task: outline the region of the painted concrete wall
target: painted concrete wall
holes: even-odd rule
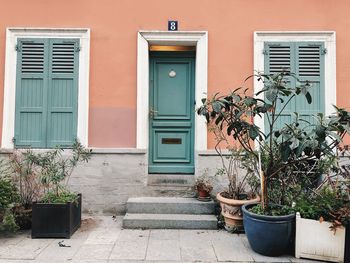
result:
[[[209,80],[208,85],[209,93],[228,90],[242,84],[244,78],[253,71],[253,32],[263,30],[271,31],[318,30],[335,30],[337,35],[337,105],[349,108],[350,96],[347,83],[350,70],[350,36],[349,32],[350,22],[347,18],[350,12],[350,0],[298,0],[288,1],[272,0],[193,0],[189,1],[183,0],[172,1],[154,0],[145,1],[139,0],[62,0],[58,1],[32,0],[3,1],[0,10],[0,126],[2,122],[5,40],[5,27],[50,27],[63,28],[82,27],[91,29],[90,84],[89,135],[89,147],[115,147],[132,148],[136,146],[136,34],[138,30],[167,30],[167,19],[179,20],[179,30],[205,30],[209,32]],[[213,140],[209,137],[209,148],[213,148]]]

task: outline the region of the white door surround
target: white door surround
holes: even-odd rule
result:
[[[325,77],[324,75],[325,83],[325,115],[327,116],[333,113],[334,109],[332,105],[336,105],[336,35],[335,31],[258,31],[254,33],[254,73],[264,71],[264,56],[263,51],[265,42],[294,42],[292,41],[301,42],[308,42],[312,41],[323,42],[327,52],[325,56]],[[256,93],[262,89],[262,82],[254,78],[254,93]],[[264,127],[264,119],[256,115],[254,121],[263,131]],[[260,94],[262,99],[263,93]]]
[[[175,45],[196,46],[195,90],[195,99],[198,107],[202,98],[207,96],[207,76],[208,54],[208,32],[204,31],[139,31],[137,41],[137,127],[136,125],[137,133],[136,144],[138,149],[148,149],[149,145],[149,45]],[[195,114],[195,152],[202,151],[207,149],[207,126],[204,118]]]

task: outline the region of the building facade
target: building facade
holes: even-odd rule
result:
[[[350,10],[350,3],[346,0],[299,0],[289,1],[267,0],[199,0],[168,2],[157,0],[144,1],[138,0],[92,0],[30,1],[3,2],[0,12],[0,84],[0,126],[1,149],[3,153],[19,148],[49,149],[56,145],[69,146],[77,137],[84,146],[94,149],[92,160],[86,165],[79,167],[68,183],[75,189],[83,193],[85,211],[123,213],[126,199],[131,196],[171,194],[177,190],[166,186],[191,183],[194,175],[199,175],[207,169],[212,173],[220,166],[213,150],[215,140],[207,131],[205,120],[195,114],[194,109],[201,105],[201,99],[217,92],[226,92],[242,85],[249,87],[253,93],[261,89],[258,82],[243,80],[255,71],[274,73],[286,68],[296,73],[300,80],[311,80],[314,86],[312,93],[314,101],[311,107],[296,99],[288,113],[297,112],[307,118],[315,112],[333,113],[332,105],[349,108],[350,100],[347,84],[349,73],[350,20],[346,18]],[[173,25],[168,21],[177,21],[177,30],[173,31]],[[256,118],[257,123],[263,128],[265,121]]]

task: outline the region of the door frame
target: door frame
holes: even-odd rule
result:
[[[196,46],[195,71],[195,95],[196,107],[200,106],[201,99],[207,96],[207,76],[208,54],[208,31],[178,31],[174,32],[168,31],[139,31],[137,34],[137,104],[136,145],[137,149],[144,149],[148,150],[149,144],[149,45],[179,45]],[[196,160],[196,152],[207,150],[207,126],[204,118],[195,114],[194,143],[194,156]]]

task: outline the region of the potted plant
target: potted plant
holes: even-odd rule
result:
[[[314,124],[304,120],[296,113],[293,119],[288,123],[277,123],[288,105],[297,95],[304,95],[308,103],[313,103],[309,90],[312,85],[307,81],[301,82],[295,81],[296,85],[292,87],[288,85],[291,78],[296,78],[294,74],[283,71],[279,73],[271,75],[259,74],[252,76],[263,82],[264,86],[262,90],[255,95],[249,95],[246,90],[239,88],[227,95],[221,96],[217,94],[210,100],[203,99],[204,105],[198,109],[198,113],[205,116],[208,122],[213,121],[221,130],[225,130],[244,150],[252,156],[259,165],[261,192],[261,203],[244,205],[242,209],[244,217],[244,225],[248,240],[253,250],[261,254],[269,256],[276,256],[289,252],[293,246],[294,236],[295,213],[292,206],[293,195],[300,189],[299,178],[305,171],[305,167],[318,166],[321,158],[334,155],[333,150],[340,142],[345,133],[349,132],[350,114],[343,109],[335,108],[336,114],[327,118],[320,114],[316,117]],[[263,131],[252,120],[258,116],[266,120],[267,124]],[[256,153],[256,146],[260,150]]]
[[[257,167],[250,153],[238,148],[234,145],[232,145],[228,137],[230,135],[228,131],[223,129],[221,125],[222,125],[215,116],[215,102],[217,98],[213,98],[211,102],[204,100],[205,104],[197,110],[197,113],[207,117],[206,112],[212,117],[207,118],[209,130],[214,136],[216,141],[215,150],[220,159],[222,166],[216,173],[217,176],[226,176],[228,183],[227,189],[218,193],[216,198],[220,204],[221,212],[225,222],[225,229],[230,232],[239,232],[243,231],[243,216],[241,208],[244,204],[259,202],[260,198],[257,194],[258,185],[256,182],[256,172]],[[238,171],[245,168],[245,174],[241,175]],[[222,148],[225,148],[224,152]]]
[[[197,191],[198,195],[198,200],[201,201],[210,201],[211,199],[210,194],[213,189],[213,178],[208,175],[208,170],[205,170],[203,174],[197,177],[196,177],[194,186]]]
[[[33,203],[32,218],[32,238],[49,237],[60,237],[69,238],[79,227],[81,223],[81,209],[82,195],[69,190],[63,183],[65,179],[67,183],[71,174],[79,162],[87,162],[91,154],[91,150],[85,149],[77,140],[72,146],[71,152],[67,153],[61,148],[57,148],[53,150],[41,153],[35,153],[30,150],[25,153],[27,157],[39,172],[41,182],[44,187],[44,192],[41,198],[40,202]]]
[[[337,262],[344,262],[346,234],[346,229],[350,221],[350,163],[340,164],[338,159],[332,170],[324,178],[320,185],[309,193],[305,192],[297,198],[295,207],[298,212],[296,218],[296,230],[295,257],[300,258],[305,258]],[[349,261],[350,255],[347,256]]]
[[[226,176],[228,180],[228,187],[223,191],[219,192],[216,196],[217,201],[220,203],[221,213],[225,222],[225,229],[230,232],[240,232],[244,231],[243,220],[242,206],[246,204],[260,202],[260,198],[257,192],[258,184],[255,174],[256,167],[251,155],[234,146],[230,146],[226,135],[216,128],[214,133],[217,141],[215,149],[221,160],[222,168],[217,170],[217,175]],[[226,152],[223,152],[219,146],[223,141],[226,146]],[[240,175],[240,170],[244,171],[244,173]]]

